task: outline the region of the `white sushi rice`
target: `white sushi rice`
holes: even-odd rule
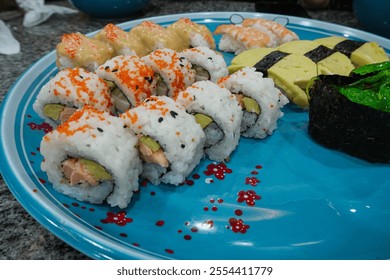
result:
[[[82,114],[79,118],[72,117],[69,121],[49,133],[41,140],[40,151],[44,158],[41,167],[43,171],[47,173],[48,179],[52,183],[55,190],[78,200],[93,203],[102,203],[105,199],[112,206],[118,206],[124,209],[129,203],[134,191],[138,190],[138,179],[142,169],[142,165],[137,150],[135,146],[138,140],[134,134],[125,128],[121,119],[113,116],[105,112],[98,113],[90,109],[83,109]],[[63,175],[61,163],[69,157],[83,158],[95,161],[104,167],[112,176],[113,180],[102,181],[98,186],[92,186],[85,183],[75,186],[70,185]]]
[[[126,96],[126,97],[130,102],[132,106],[135,106],[149,96],[155,91],[157,80],[154,74],[154,70],[147,66],[141,58],[134,56],[129,56],[119,55],[107,61],[96,70],[96,74],[103,79],[114,82]]]
[[[112,100],[107,83],[96,75],[95,73],[89,72],[81,68],[74,68],[70,69],[66,69],[61,71],[52,79],[42,87],[33,105],[34,111],[42,118],[54,126],[56,126],[55,122],[44,114],[43,109],[46,104],[62,104],[71,107],[81,108],[85,105],[91,105],[101,111],[114,112],[113,100]]]
[[[172,97],[180,91],[185,89],[188,86],[195,82],[195,70],[192,69],[192,65],[189,60],[183,57],[177,52],[171,49],[164,48],[162,49],[158,49],[146,56],[142,57],[146,64],[159,74],[168,88],[167,96]]]
[[[126,125],[137,134],[148,136],[157,141],[162,148],[166,157],[170,164],[168,168],[164,168],[157,164],[153,163],[144,163],[144,171],[141,176],[146,178],[152,183],[156,185],[161,182],[176,185],[181,184],[197,165],[200,161],[204,154],[203,149],[205,138],[204,132],[196,122],[194,117],[186,112],[182,106],[180,106],[170,98],[165,96],[156,97],[152,96],[137,107],[133,108],[121,115]]]
[[[268,78],[264,78],[262,72],[256,72],[255,67],[245,67],[227,77],[220,79],[219,84],[225,87],[233,93],[240,93],[253,99],[260,105],[261,112],[256,121],[252,126],[241,134],[245,137],[250,137],[262,139],[272,134],[275,129],[277,129],[277,120],[282,117],[284,113],[280,110],[284,105],[288,103],[288,99],[276,88],[272,79]],[[242,122],[246,121],[244,116]]]
[[[207,47],[196,47],[194,48],[187,49],[179,54],[184,57],[190,61],[192,65],[197,65],[208,71],[210,76],[210,80],[215,83],[220,78],[226,76],[229,74],[227,66],[225,61],[222,55],[211,49]]]
[[[242,115],[242,110],[235,96],[228,90],[210,81],[199,81],[190,86],[184,91],[180,92],[176,98],[176,102],[184,106],[188,112],[193,114],[197,113],[201,113],[212,118],[213,120],[223,132],[223,139],[207,148],[205,151],[209,158],[209,159],[217,161],[226,161],[237,146],[240,138],[240,127]]]

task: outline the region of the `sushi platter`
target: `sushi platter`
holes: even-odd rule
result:
[[[344,152],[321,145],[309,135],[309,102],[301,87],[293,90],[285,96],[278,95],[269,110],[251,109],[275,114],[274,123],[257,134],[248,129],[238,137],[240,128],[223,128],[223,135],[234,138],[231,143],[224,143],[223,151],[206,150],[204,157],[201,145],[206,141],[201,126],[192,127],[193,116],[181,116],[191,107],[180,108],[165,97],[148,97],[140,110],[122,114],[126,125],[108,113],[96,113],[96,108],[73,114],[65,124],[58,127],[36,109],[43,110],[41,91],[46,98],[52,89],[48,83],[55,77],[57,85],[68,78],[59,77],[58,72],[69,67],[70,59],[58,56],[55,50],[28,68],[11,89],[2,105],[0,119],[0,171],[10,190],[23,207],[44,227],[73,247],[94,259],[385,259],[390,259],[390,166],[387,159],[377,162],[368,161]],[[95,198],[96,192],[69,193],[67,188],[53,186],[57,174],[51,170],[53,165],[66,165],[72,172],[67,179],[81,185],[75,175],[73,158],[57,163],[59,154],[88,154],[89,147],[93,158],[100,159],[114,170],[118,164],[127,171],[116,170],[112,176],[131,183],[132,193],[123,193],[126,187],[116,190],[107,185],[102,186],[103,197]],[[237,14],[228,12],[169,15],[122,23],[117,26],[126,32],[146,21],[157,24],[152,28],[171,27],[184,18],[211,31],[217,50],[222,56],[231,73],[236,71],[243,76],[253,75],[241,69],[253,64],[243,50],[219,49],[235,45],[223,36]],[[354,41],[366,41],[381,47],[385,55],[390,55],[390,40],[363,31],[310,19],[273,14],[243,13],[238,14],[243,19],[259,18],[271,21],[282,21],[289,30],[288,37],[308,41],[322,40],[326,37],[347,38]],[[181,165],[170,165],[162,171],[146,166],[151,173],[139,178],[141,160],[129,149],[123,150],[123,143],[131,143],[133,149],[143,138],[149,150],[161,148],[165,140],[154,141],[144,135],[156,135],[162,137],[174,127],[176,132],[166,142],[175,143],[179,150],[173,154],[192,168],[183,173]],[[108,57],[95,72],[115,81],[123,62]],[[241,122],[241,110],[226,95],[225,108],[216,106],[219,98],[214,99],[211,105],[205,101],[202,107],[223,111],[234,107],[234,123]],[[67,145],[74,143],[64,141],[63,134],[70,138],[78,131],[91,129],[92,139],[75,138],[71,140],[87,147],[74,152]],[[83,70],[72,71],[74,77],[96,79],[96,91],[104,90],[106,83]],[[218,85],[212,90],[224,95],[234,79],[219,76],[223,90]],[[187,97],[207,83],[203,82],[179,95],[184,105]],[[99,178],[112,178],[103,168],[94,164],[91,168],[99,171]],[[104,130],[107,145],[100,147],[93,138],[100,139]],[[152,81],[152,74],[147,74],[148,86],[158,88],[158,81]],[[150,115],[143,122],[144,108],[157,111]],[[266,56],[272,51],[259,52],[254,49],[251,56]],[[113,110],[106,96],[99,104]],[[134,125],[137,137],[125,130]],[[262,73],[276,80],[277,75],[269,71]],[[100,30],[86,36],[106,36]],[[183,68],[187,57],[183,56],[177,61]],[[350,63],[340,70],[350,71],[355,66]],[[187,66],[185,78],[191,77],[191,66]],[[313,71],[326,72],[328,68],[323,65]],[[104,119],[105,125],[93,123],[93,119]],[[305,63],[311,67],[315,64],[306,57]],[[82,119],[88,124],[69,124]],[[132,104],[122,103],[123,112]],[[161,89],[168,93],[173,89],[169,87]],[[131,157],[131,164],[121,164]],[[381,149],[390,149],[385,145],[377,145]],[[142,72],[145,76],[146,66],[142,64]],[[339,55],[336,60],[348,59]],[[167,160],[171,159],[167,149]]]

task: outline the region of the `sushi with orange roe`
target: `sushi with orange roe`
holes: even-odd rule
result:
[[[173,97],[177,93],[195,82],[196,71],[192,69],[192,65],[189,60],[182,56],[177,52],[171,49],[163,48],[165,49],[158,49],[146,56],[142,57],[142,59],[145,63],[147,65],[155,71],[158,77],[157,86],[154,95],[161,96],[167,95],[165,96]]]
[[[44,136],[41,142],[40,151],[44,159],[40,168],[47,173],[48,179],[55,190],[63,194],[81,201],[98,204],[106,202],[113,207],[125,208],[131,200],[134,191],[138,190],[138,181],[142,166],[136,146],[138,139],[130,130],[124,128],[124,124],[120,118],[113,116],[106,112],[101,112],[90,106],[86,106],[77,111],[64,123]]]
[[[154,70],[146,64],[143,60],[136,56],[116,56],[100,66],[96,71],[97,75],[99,76],[107,82],[111,90],[111,94],[114,100],[115,106],[118,112],[123,112],[134,106],[136,106],[155,92],[157,82],[157,78]]]
[[[89,72],[81,68],[70,68],[61,71],[53,78],[41,88],[32,107],[37,114],[47,122],[55,126],[65,121],[79,108],[81,108],[85,105],[90,105],[98,110],[113,113],[115,112],[114,105],[114,101],[110,94],[110,90],[106,82],[93,72]]]
[[[138,147],[143,164],[143,172],[140,177],[145,178],[155,185],[162,183],[177,185],[185,181],[186,178],[200,162],[204,155],[203,149],[205,141],[205,134],[199,125],[196,121],[194,116],[187,113],[183,107],[167,96],[151,96],[136,107],[130,109],[121,115],[123,121],[130,131],[134,131],[138,137]]]

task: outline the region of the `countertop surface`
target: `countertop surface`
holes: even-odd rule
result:
[[[94,20],[81,13],[64,16],[54,15],[48,20],[38,26],[26,28],[22,24],[24,14],[20,11],[0,12],[0,17],[11,29],[15,37],[21,44],[21,52],[14,55],[0,55],[0,67],[2,76],[0,86],[0,103],[2,102],[8,91],[22,73],[32,64],[40,58],[54,49],[63,34],[78,31],[85,34],[102,28],[109,21],[99,20]],[[57,260],[68,259],[74,260],[89,259],[89,257],[71,247],[44,228],[27,213],[10,192],[0,175],[0,259],[8,260],[47,259],[53,259]],[[109,20],[114,24],[134,19],[163,15],[192,12],[207,12],[220,11],[243,12],[256,12],[255,3],[242,1],[164,1],[152,0],[151,5],[139,15],[119,20]],[[315,10],[307,12],[312,18],[355,28],[360,28],[352,12],[339,10]],[[66,1],[59,1],[54,4],[69,6]]]

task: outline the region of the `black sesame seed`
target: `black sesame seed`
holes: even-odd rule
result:
[[[123,128],[127,128],[129,126],[125,125],[124,124]]]
[[[140,89],[139,88],[138,84],[137,86],[136,84],[136,90]]]
[[[181,61],[187,59],[184,57],[180,57],[179,60]]]
[[[83,76],[80,75],[79,77],[82,79],[83,79]]]
[[[170,111],[171,116],[174,118],[177,118],[175,117],[179,114],[178,113],[174,111]]]
[[[103,69],[107,70],[111,67],[107,66]]]
[[[183,144],[181,144],[181,148],[183,148],[184,150],[185,146],[184,144]]]
[[[184,67],[184,65],[182,64],[179,65],[182,67]]]
[[[118,71],[117,67],[116,69],[114,69],[110,72],[117,72]]]
[[[208,60],[212,60],[212,57],[208,57]]]
[[[102,129],[98,127],[97,129],[99,132],[103,132],[103,129]]]
[[[158,120],[159,124],[160,123],[164,120],[163,119],[161,116]]]

